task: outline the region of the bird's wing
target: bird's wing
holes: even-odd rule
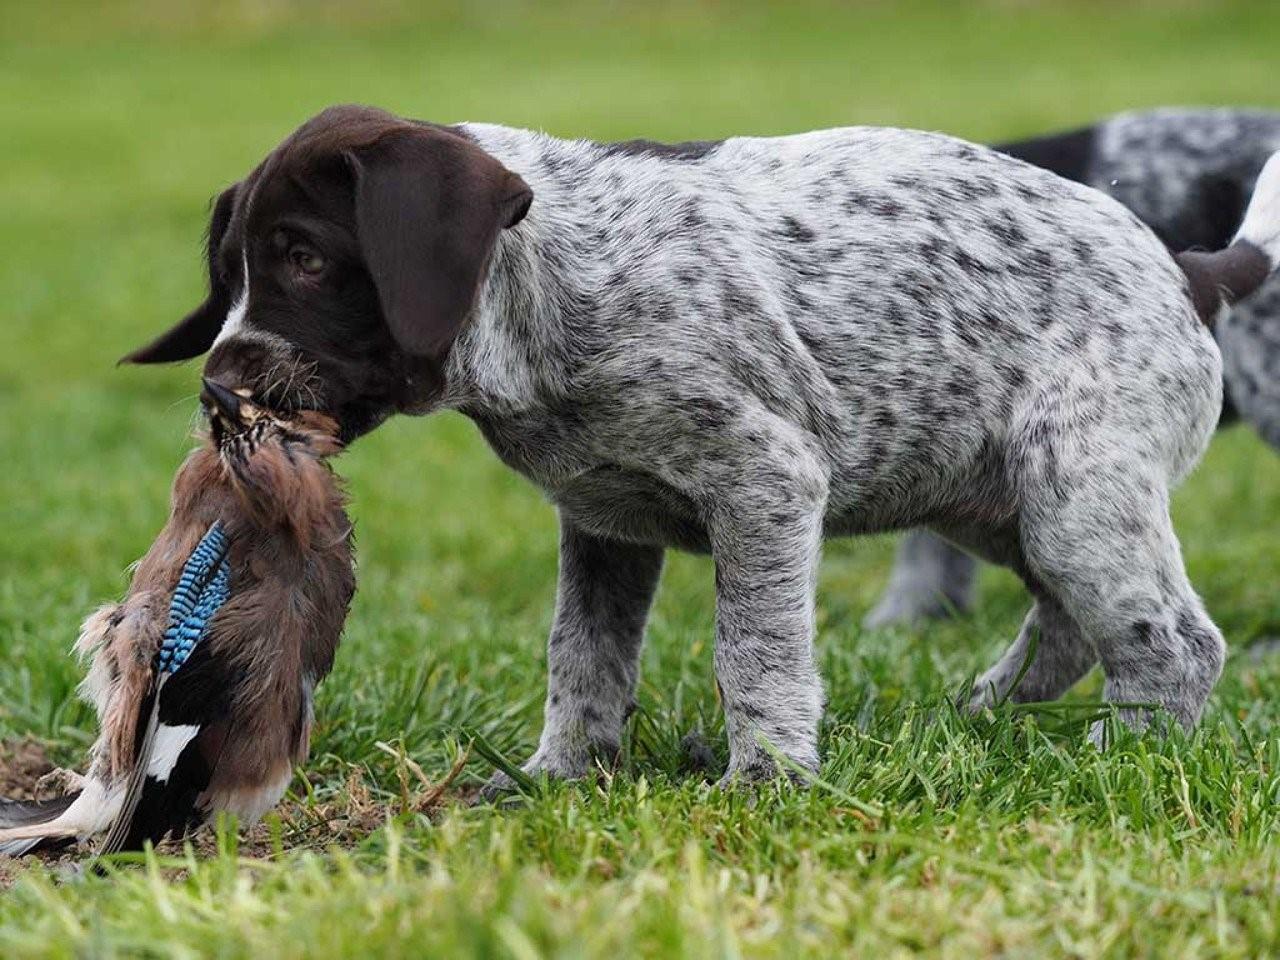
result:
[[[100,855],[141,847],[144,840],[157,841],[171,831],[184,830],[197,816],[194,801],[208,781],[209,765],[200,748],[207,748],[209,736],[197,741],[202,732],[212,735],[225,723],[230,686],[222,675],[224,668],[201,642],[230,591],[229,543],[219,523],[213,524],[184,567],[170,606],[169,625],[157,656],[155,682],[140,706],[134,761],[116,820],[99,851]],[[193,791],[192,787],[202,780],[203,785]],[[225,682],[209,682],[214,677]]]
[[[126,839],[132,830],[135,811],[142,794],[143,787],[153,751],[159,724],[159,713],[160,695],[168,678],[168,674],[162,674],[153,690],[149,692],[143,707],[143,715],[148,719],[139,729],[140,737],[135,764],[127,781],[120,811],[111,829],[99,850],[99,855],[115,853],[123,849]]]
[[[237,669],[216,657],[206,645],[199,645],[176,674],[165,675],[152,704],[147,704],[149,739],[146,750],[141,750],[129,785],[137,784],[130,793],[102,853],[141,849],[146,841],[157,842],[168,834],[180,835],[204,820],[205,811],[199,807],[199,799],[209,785],[231,723],[232,694],[240,682]]]

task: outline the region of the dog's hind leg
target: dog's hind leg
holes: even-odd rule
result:
[[[959,543],[987,561],[1007,567],[1021,577],[1036,601],[1026,617],[1016,637],[997,662],[975,680],[967,706],[974,711],[1007,700],[1018,703],[1054,700],[1067,691],[1097,663],[1097,651],[1057,599],[1030,574],[1024,554],[1020,526],[1012,523],[1004,526],[952,526],[941,528],[939,532],[949,540]]]
[[[1031,571],[1095,645],[1105,673],[1105,698],[1120,708],[1121,719],[1136,730],[1149,725],[1153,707],[1164,709],[1188,729],[1196,723],[1221,669],[1226,651],[1223,639],[1188,582],[1168,510],[1167,482],[1149,438],[1089,438],[1048,455],[1044,449],[1029,455],[1033,474],[1026,488],[1022,524],[1025,559]],[[1101,744],[1104,730],[1100,723],[1092,737]]]
[[[973,711],[1008,700],[1017,703],[1048,701],[1060,697],[1097,663],[1097,654],[1092,644],[1055,598],[1043,593],[1027,615],[1016,638],[999,660],[975,681],[968,705]]]
[[[978,562],[968,554],[926,529],[917,529],[908,533],[900,543],[889,583],[879,601],[864,620],[864,626],[869,629],[946,617],[968,611],[973,603]]]

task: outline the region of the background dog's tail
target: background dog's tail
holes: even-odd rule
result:
[[[1256,291],[1280,264],[1280,151],[1268,159],[1259,176],[1242,224],[1230,247],[1211,253],[1190,251],[1177,254],[1176,259],[1188,278],[1193,302],[1202,321],[1211,326],[1222,310]]]

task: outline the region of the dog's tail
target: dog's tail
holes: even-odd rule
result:
[[[1280,265],[1280,151],[1268,158],[1258,178],[1242,223],[1232,243],[1225,249],[1215,252],[1186,251],[1175,256],[1189,281],[1192,301],[1202,321],[1212,327],[1222,310],[1255,292]]]

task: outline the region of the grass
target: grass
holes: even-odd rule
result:
[[[1082,744],[1095,676],[1065,710],[960,718],[948,696],[993,658],[1016,628],[1027,600],[1007,574],[988,571],[977,615],[921,631],[863,633],[858,623],[886,578],[891,540],[832,544],[820,582],[818,643],[830,694],[819,784],[724,795],[687,767],[680,738],[701,730],[723,763],[723,733],[711,678],[712,576],[704,558],[672,557],[650,631],[640,703],[619,769],[595,784],[538,787],[508,808],[468,807],[455,800],[490,772],[482,753],[520,760],[536,741],[555,565],[554,515],[533,490],[499,465],[462,418],[391,422],[343,457],[358,520],[361,588],[334,674],[321,690],[313,757],[281,813],[240,842],[226,830],[194,852],[175,847],[108,876],[68,881],[44,869],[13,865],[0,904],[0,956],[33,956],[784,956],[1268,956],[1280,949],[1280,655],[1258,654],[1257,640],[1280,633],[1276,539],[1280,481],[1274,453],[1242,429],[1222,435],[1175,503],[1191,575],[1229,638],[1233,653],[1201,730],[1164,741],[1125,739],[1103,755]],[[203,10],[140,0],[113,5],[8,5],[0,41],[0,309],[6,341],[0,363],[0,739],[33,735],[54,762],[76,764],[92,736],[92,718],[72,694],[79,672],[65,653],[85,612],[124,589],[128,568],[163,522],[168,482],[189,441],[197,369],[113,369],[113,359],[180,315],[201,297],[200,239],[209,199],[309,113],[332,101],[359,100],[434,119],[484,118],[575,135],[677,139],[869,122],[940,128],[979,139],[1017,136],[1129,107],[1171,102],[1280,103],[1273,72],[1280,25],[1270,2],[1118,5],[1056,3],[788,5],[698,3],[446,6],[424,14],[387,1],[360,7],[241,1]],[[432,800],[414,765],[434,787],[459,766],[450,794]]]

